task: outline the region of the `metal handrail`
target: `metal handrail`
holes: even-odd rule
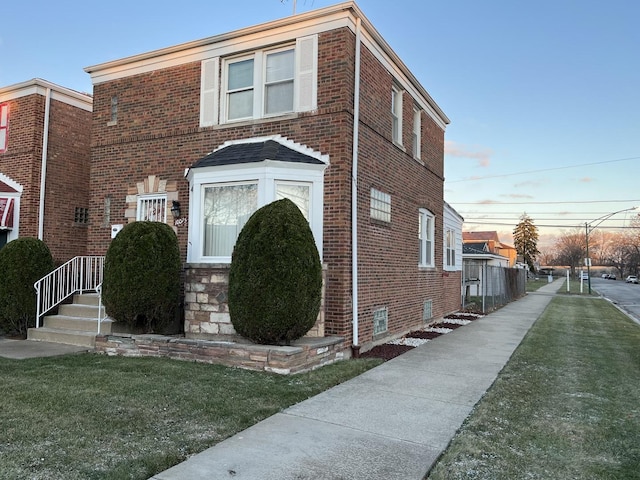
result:
[[[36,282],[34,284],[37,299],[36,318],[36,328],[40,328],[40,320],[42,316],[75,293],[82,293],[87,290],[95,290],[98,285],[102,283],[104,266],[104,256],[78,256],[70,260]]]
[[[98,305],[97,331],[98,336],[101,332],[102,314],[102,283],[100,283],[96,286],[95,290],[98,295],[99,300]]]

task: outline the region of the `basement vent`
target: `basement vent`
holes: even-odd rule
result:
[[[373,311],[373,334],[375,335],[383,333],[388,330],[388,311],[386,307]]]
[[[432,300],[426,300],[423,305],[423,321],[426,322],[432,319],[433,316],[432,311]]]

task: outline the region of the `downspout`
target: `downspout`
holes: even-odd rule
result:
[[[352,304],[353,330],[352,353],[353,357],[358,358],[360,349],[359,340],[358,305],[358,239],[357,235],[358,205],[357,201],[358,189],[358,161],[359,129],[359,107],[360,85],[360,61],[361,39],[361,19],[357,17],[356,24],[355,59],[354,100],[352,162],[351,216],[352,261]]]
[[[50,107],[51,97],[51,88],[47,88],[46,93],[44,122],[41,167],[40,191],[39,202],[39,208],[38,239],[43,241],[44,221],[45,194],[46,180],[47,156],[48,144]]]

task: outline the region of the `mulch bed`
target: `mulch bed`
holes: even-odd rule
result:
[[[413,346],[405,345],[399,345],[386,343],[373,347],[372,349],[360,354],[360,358],[379,358],[385,361],[390,360],[414,348]],[[464,326],[457,323],[448,323],[446,319],[454,319],[474,321],[481,317],[474,315],[465,314],[465,312],[460,312],[448,315],[440,322],[429,326],[435,328],[447,328],[452,330]],[[409,332],[405,337],[431,340],[443,335],[442,333],[423,330]]]

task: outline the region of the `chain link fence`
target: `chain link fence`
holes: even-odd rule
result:
[[[490,312],[526,294],[527,270],[519,268],[508,268],[496,266],[490,266],[485,263],[465,263],[463,267],[463,308],[484,313]]]

